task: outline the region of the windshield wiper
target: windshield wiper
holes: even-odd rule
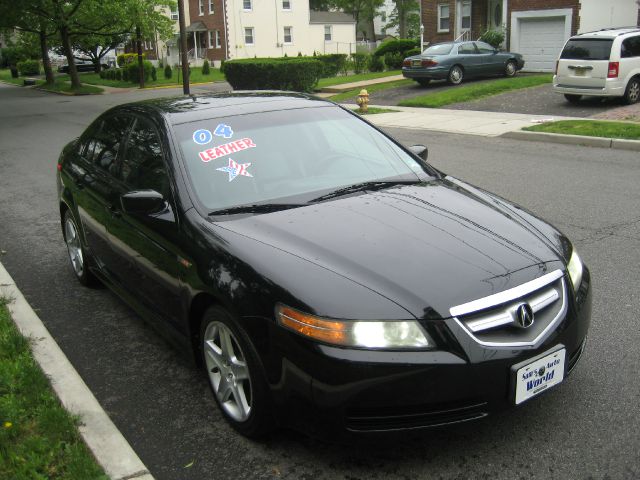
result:
[[[306,204],[295,204],[273,203],[266,203],[268,204],[263,204],[241,205],[213,211],[208,214],[209,216],[224,215],[229,215],[247,213],[266,213],[303,206]]]
[[[419,180],[397,180],[395,181],[372,181],[359,183],[340,188],[313,199],[309,202],[318,202],[360,191],[371,190],[378,190],[389,187],[399,185],[417,184],[422,182]]]

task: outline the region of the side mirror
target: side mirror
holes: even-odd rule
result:
[[[425,161],[427,160],[428,156],[428,150],[426,146],[422,145],[414,145],[409,147],[409,150],[416,155]]]
[[[157,213],[165,209],[166,202],[163,195],[153,190],[141,190],[139,191],[133,191],[126,193],[121,196],[121,202],[122,208],[126,213],[147,215]]]

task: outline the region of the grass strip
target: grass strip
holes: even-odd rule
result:
[[[515,90],[537,86],[552,82],[552,75],[527,75],[501,79],[475,85],[465,85],[430,94],[426,94],[399,102],[400,106],[432,108],[436,108],[452,104],[471,101]]]
[[[371,98],[371,94],[378,91],[405,86],[412,85],[415,83],[413,80],[399,80],[390,82],[371,85],[365,88],[370,96],[370,103],[375,103],[375,100]],[[329,99],[335,102],[340,102],[357,97],[361,90],[362,89],[358,88],[329,97]]]
[[[25,77],[13,78],[12,79],[10,69],[0,69],[0,80],[17,85],[22,86],[24,81]]]
[[[33,479],[68,480],[108,479],[81,439],[77,430],[78,421],[65,410],[51,389],[47,379],[32,356],[28,341],[18,331],[10,317],[6,299],[0,298],[0,478],[19,480]]]
[[[523,130],[538,132],[554,133],[561,134],[623,139],[640,140],[640,124],[608,121],[586,120],[566,120],[562,121],[550,122],[523,128]]]
[[[77,89],[72,89],[70,83],[64,79],[56,78],[54,85],[48,85],[43,82],[38,82],[37,87],[38,89],[48,91],[50,92],[65,93],[73,95],[82,95],[101,94],[104,90],[96,86],[83,84]]]
[[[80,78],[81,82],[93,85],[99,85],[118,88],[137,88],[139,84],[135,84],[129,81],[117,80],[112,80],[100,78],[99,74],[93,73],[81,73]],[[182,79],[181,70],[174,68],[172,70],[172,78],[168,79],[164,77],[164,69],[157,68],[157,80],[153,80],[145,81],[145,87],[171,86],[173,85],[178,86],[182,85]],[[203,75],[200,68],[192,68],[190,79],[190,84],[199,83],[207,83],[221,81],[226,79],[219,69],[211,68],[209,75]],[[180,70],[180,75],[177,74]],[[68,81],[68,74],[66,78]]]
[[[349,83],[363,81],[393,76],[401,74],[401,70],[391,70],[393,71],[365,73],[325,78],[320,79],[317,86],[317,89],[322,89],[320,88]]]
[[[369,115],[385,113],[398,112],[398,110],[383,108],[373,107],[369,107],[367,112],[365,113],[360,113],[357,108],[356,110],[355,108],[354,112],[360,115]]]

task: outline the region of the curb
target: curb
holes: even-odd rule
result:
[[[536,141],[552,143],[587,146],[625,150],[640,151],[640,141],[635,140],[617,139],[576,135],[569,135],[541,132],[533,132],[520,130],[503,133],[505,134],[499,135],[504,138],[532,141]]]
[[[31,349],[38,364],[49,380],[53,389],[64,407],[68,412],[79,417],[81,421],[78,429],[84,441],[106,474],[113,480],[153,480],[154,478],[103,409],[26,300],[3,265],[0,262],[0,291],[11,300],[7,305],[15,324],[22,335],[30,339]]]

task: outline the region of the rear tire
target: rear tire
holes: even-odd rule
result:
[[[421,87],[425,87],[430,83],[431,79],[417,79],[416,81]]]
[[[566,94],[564,96],[565,98],[569,103],[576,104],[580,102],[582,95]]]
[[[74,273],[79,282],[85,286],[94,286],[99,282],[90,270],[90,258],[87,254],[82,244],[80,229],[71,211],[67,209],[64,213],[63,218],[63,237],[66,244],[70,262]]]
[[[505,64],[504,76],[507,77],[514,77],[517,73],[517,67],[516,62],[512,61],[508,61],[506,65]]]
[[[629,105],[637,103],[640,99],[640,79],[636,77],[637,78],[632,78],[629,82],[625,91],[624,99],[625,103]]]
[[[458,85],[462,83],[464,77],[464,73],[461,67],[457,65],[454,65],[449,72],[447,80],[449,84],[454,85]]]
[[[249,438],[261,438],[274,428],[270,397],[267,384],[263,374],[258,355],[247,334],[230,313],[218,306],[212,306],[206,310],[203,316],[200,332],[200,352],[203,366],[205,370],[216,402],[224,418],[236,431]]]

